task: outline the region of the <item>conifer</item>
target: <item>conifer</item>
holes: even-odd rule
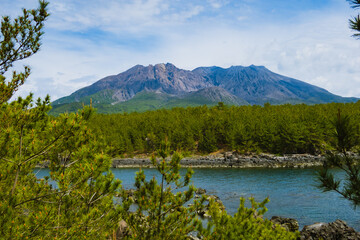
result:
[[[22,72],[13,71],[10,81],[4,76],[11,70],[15,62],[29,57],[34,54],[40,49],[44,23],[49,15],[47,9],[48,3],[40,0],[38,9],[30,10],[23,9],[23,15],[13,20],[6,16],[1,19],[0,50],[0,233],[1,239],[78,239],[82,238],[103,239],[112,232],[120,217],[118,207],[113,204],[114,195],[118,193],[120,188],[120,182],[109,172],[110,160],[102,151],[103,147],[97,143],[96,139],[85,123],[90,117],[93,111],[89,106],[75,114],[64,114],[56,118],[48,116],[47,112],[51,109],[49,95],[44,99],[33,100],[32,94],[24,98],[20,97],[12,102],[11,98],[30,74],[30,69],[27,65]],[[49,175],[41,179],[37,175],[39,165],[49,165]]]

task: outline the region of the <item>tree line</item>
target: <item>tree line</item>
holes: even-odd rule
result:
[[[351,123],[359,136],[360,102],[356,103],[335,103],[312,105],[301,104],[297,105],[274,105],[266,104],[262,106],[226,106],[221,103],[214,107],[202,106],[198,107],[176,108],[169,110],[165,109],[140,113],[96,114],[89,120],[89,126],[97,136],[105,142],[109,153],[113,156],[127,156],[142,153],[151,153],[159,148],[162,141],[166,139],[171,143],[170,147],[172,151],[180,150],[189,153],[208,153],[220,150],[237,151],[243,153],[253,152],[257,153],[261,152],[277,154],[288,154],[299,153],[320,154],[332,149],[330,142],[335,141],[332,124],[339,108],[343,114],[352,116]]]

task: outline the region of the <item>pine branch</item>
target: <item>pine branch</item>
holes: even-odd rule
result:
[[[359,15],[355,17],[354,17],[351,19],[349,19],[349,28],[355,31],[360,32],[360,15]],[[357,33],[353,34],[353,36],[358,38],[360,37],[360,33]]]
[[[350,4],[352,8],[360,8],[360,0],[348,0],[348,1]]]

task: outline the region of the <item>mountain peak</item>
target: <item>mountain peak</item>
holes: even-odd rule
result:
[[[247,68],[256,69],[268,70],[266,67],[261,65],[257,66],[252,64],[253,65],[251,65]]]
[[[160,64],[156,64],[154,67],[155,69],[159,69],[163,71],[167,70],[166,69],[166,67],[164,63],[158,63]]]

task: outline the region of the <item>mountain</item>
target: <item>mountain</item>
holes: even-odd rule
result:
[[[150,65],[146,67],[139,65],[137,65],[124,72],[117,75],[106,77],[87,87],[81,89],[75,92],[68,97],[62,98],[56,101],[56,103],[63,103],[78,102],[82,100],[82,98],[88,96],[104,91],[112,90],[111,96],[113,103],[126,101],[134,97],[136,94],[145,90],[161,92],[169,94],[177,95],[188,92],[194,91],[213,86],[211,83],[205,83],[203,77],[193,72],[176,68],[173,64],[167,63],[169,64],[162,64]],[[103,95],[105,95],[109,97],[108,93]]]
[[[317,103],[340,102],[347,102],[356,101],[356,98],[345,98],[332,94],[326,90],[301,81],[274,73],[262,66],[256,66],[252,65],[248,67],[235,66],[225,69],[218,67],[201,67],[192,71],[206,78],[211,79],[214,85],[225,89],[234,95],[246,100],[251,104],[262,104],[269,102],[274,104],[291,103]]]
[[[230,105],[261,104],[268,102],[273,104],[294,103],[305,103],[309,104],[335,102],[352,102],[358,100],[354,98],[346,98],[332,94],[326,90],[304,82],[274,73],[263,66],[256,66],[252,65],[248,67],[238,66],[233,66],[229,68],[213,67],[200,67],[190,71],[177,68],[172,63],[145,66],[137,65],[120,74],[106,77],[85,88],[80,89],[69,96],[58,99],[52,103],[53,108],[52,113],[58,113],[77,110],[83,104],[89,104],[91,98],[94,106],[101,112],[138,111],[143,111],[161,108],[206,105],[215,105],[220,101]]]

